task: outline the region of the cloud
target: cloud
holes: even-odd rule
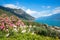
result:
[[[38,11],[34,11],[30,9],[27,9],[26,12],[31,15],[35,17],[36,18],[40,17],[49,16],[59,13],[60,13],[60,7],[57,7],[52,10],[48,10]],[[48,8],[49,8],[49,7],[48,6]]]
[[[29,14],[34,14],[39,12],[35,11],[34,11],[30,9],[28,9],[25,11]]]
[[[19,3],[16,3],[16,5],[14,4],[5,4],[2,6],[14,9],[19,9],[26,10],[26,7],[22,6],[19,6]]]
[[[26,12],[31,15],[35,17],[36,18],[45,16],[49,16],[52,15],[48,13],[50,13],[50,10],[39,11],[38,13],[38,11],[34,11],[30,9],[27,9]]]
[[[42,8],[47,8],[48,9],[52,7],[50,6],[42,6]]]
[[[47,6],[47,8],[51,8],[51,6]]]
[[[53,12],[54,14],[59,13],[60,13],[60,7],[58,7],[54,9]]]
[[[15,9],[19,9],[20,7],[16,5],[12,4],[5,4],[2,6],[11,8]]]
[[[60,7],[57,7],[52,10],[48,9],[48,10],[37,11],[29,9],[25,8],[27,7],[22,6],[22,7],[18,5],[10,4],[4,4],[5,7],[7,7],[15,9],[20,9],[21,8],[22,9],[32,16],[36,18],[40,17],[49,16],[54,15],[52,14],[60,13]],[[51,8],[51,6],[41,6],[44,8]]]

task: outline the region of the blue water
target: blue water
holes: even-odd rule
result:
[[[38,22],[43,24],[47,24],[51,26],[56,26],[60,27],[60,20],[50,20],[50,19],[48,20],[44,20],[40,19],[42,20],[38,19],[40,20],[35,20],[35,22]]]

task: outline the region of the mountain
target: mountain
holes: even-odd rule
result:
[[[22,19],[29,20],[34,20],[34,17],[33,17],[25,12],[24,10],[20,9],[14,9],[6,7],[0,6],[0,12],[1,10],[0,14],[5,13],[8,15],[14,15]]]
[[[50,20],[56,20],[60,19],[60,13],[55,13],[57,14],[54,14],[50,16],[40,17],[35,20],[41,19],[40,20],[44,19],[45,20],[50,19],[48,20],[52,19]]]
[[[47,18],[52,19],[59,20],[60,18],[60,13],[59,13],[52,15]]]
[[[42,17],[37,18],[35,21],[40,23],[47,24],[53,26],[60,26],[60,13],[57,13],[50,16]]]

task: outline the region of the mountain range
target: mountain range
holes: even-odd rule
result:
[[[35,20],[41,19],[40,20],[44,19],[45,20],[50,19],[48,20],[52,19],[50,20],[56,20],[60,19],[60,13],[55,13],[57,14],[54,14],[50,16],[40,17]]]
[[[43,23],[53,26],[60,26],[60,13],[55,13],[57,14],[54,14],[50,16],[40,17],[35,20],[37,22],[41,23],[45,24]]]
[[[2,6],[0,6],[0,15],[3,13],[7,14],[8,16],[13,15],[14,15],[22,19],[27,20],[34,20],[35,18],[30,15],[23,10],[21,9],[14,9]]]

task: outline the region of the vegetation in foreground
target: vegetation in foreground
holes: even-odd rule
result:
[[[32,22],[25,22],[27,21],[23,22],[25,21],[21,22],[23,21],[17,17],[13,16],[8,17],[6,14],[4,14],[0,16],[0,40],[60,40],[59,38],[60,37],[56,35],[60,35],[58,34],[60,33],[56,34],[56,31],[51,30],[49,26],[48,28],[47,25],[44,25]],[[48,29],[49,29],[49,30],[48,31]]]
[[[59,40],[57,36],[56,38],[51,37],[38,35],[29,33],[12,33],[9,37],[5,37],[4,35],[4,37],[0,37],[0,40]]]

